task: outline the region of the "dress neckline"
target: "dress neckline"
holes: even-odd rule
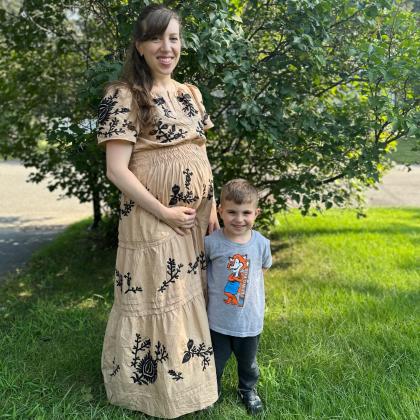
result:
[[[171,78],[172,84],[173,85],[169,88],[159,88],[153,87],[151,91],[151,94],[153,97],[178,96],[180,93],[185,91],[184,85],[178,82]]]

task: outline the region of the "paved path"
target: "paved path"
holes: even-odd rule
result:
[[[393,168],[383,177],[383,181],[378,185],[378,189],[370,189],[366,195],[368,207],[404,207],[409,206],[416,207],[420,207],[420,165],[411,166],[410,172],[404,165],[398,165]]]
[[[60,192],[50,192],[47,188],[47,181],[39,184],[29,183],[26,180],[31,170],[23,167],[18,161],[9,161],[0,163],[0,282],[7,272],[14,271],[23,265],[29,258],[34,251],[44,244],[50,241],[69,224],[86,217],[92,214],[91,204],[80,204],[77,199],[70,198],[59,199]]]
[[[11,162],[0,162],[0,280],[5,277],[5,273],[19,269],[36,249],[52,240],[65,226],[92,214],[91,205],[85,204],[81,205],[77,199],[59,199],[60,192],[51,193],[46,187],[47,183],[43,182],[39,184],[27,183],[26,179],[31,170],[25,168],[15,160]],[[384,178],[377,190],[373,189],[367,192],[367,204],[372,207],[377,206],[389,207],[394,206],[413,206],[420,207],[420,166],[414,166],[410,172],[403,166],[395,166]]]

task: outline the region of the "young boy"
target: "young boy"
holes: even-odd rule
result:
[[[271,267],[270,241],[252,229],[256,218],[260,212],[258,205],[258,191],[244,179],[233,179],[222,187],[219,210],[224,227],[205,237],[205,249],[208,262],[208,316],[215,359],[219,394],[221,389],[221,377],[226,363],[233,352],[237,360],[239,381],[238,395],[250,413],[255,415],[264,408],[255,388],[259,375],[256,356],[260,334],[263,328],[264,308],[264,289],[263,270]]]

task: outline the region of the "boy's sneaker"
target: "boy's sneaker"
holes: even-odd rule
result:
[[[263,406],[262,402],[255,389],[252,390],[248,391],[246,391],[238,390],[238,395],[242,402],[245,406],[250,414],[255,414],[259,413],[263,410]]]

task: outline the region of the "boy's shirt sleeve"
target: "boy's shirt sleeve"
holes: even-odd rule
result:
[[[263,260],[263,268],[266,269],[270,268],[272,264],[272,258],[270,245],[270,241],[268,240],[266,240],[264,249]]]

